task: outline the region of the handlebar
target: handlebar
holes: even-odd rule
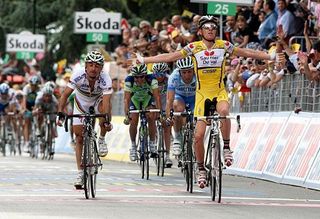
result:
[[[104,118],[106,119],[106,123],[108,124],[110,123],[109,118],[110,117],[106,114],[90,114],[86,113],[84,114],[80,114],[66,115],[64,125],[65,131],[68,132],[68,122],[67,122],[69,118]]]
[[[196,120],[199,119],[209,120],[212,119],[215,121],[226,119],[235,119],[237,123],[237,132],[239,132],[241,128],[240,119],[240,115],[232,116],[234,115],[228,116],[221,116],[218,114],[213,114],[215,115],[207,116],[199,116],[195,118]]]
[[[145,109],[143,110],[131,110],[130,109],[129,114],[132,113],[148,113],[151,112],[149,113],[157,112],[155,113],[159,113],[162,111],[159,109]]]

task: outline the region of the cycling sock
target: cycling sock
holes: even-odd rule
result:
[[[80,175],[83,174],[83,170],[78,170],[78,174]]]
[[[173,136],[175,140],[179,140],[181,137],[181,136],[180,132],[178,132],[174,131],[174,135]]]
[[[224,145],[223,149],[230,149],[229,143],[230,145],[230,140],[225,140],[224,138],[223,142],[224,140]]]
[[[102,141],[106,140],[105,139],[105,136],[99,136],[99,140]]]
[[[136,142],[134,141],[131,142],[132,147],[136,147]]]
[[[200,171],[205,170],[204,165],[203,163],[199,163],[198,161],[197,165],[198,163],[198,170]]]

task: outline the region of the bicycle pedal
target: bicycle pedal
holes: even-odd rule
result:
[[[182,167],[182,162],[180,160],[178,163],[178,167]]]

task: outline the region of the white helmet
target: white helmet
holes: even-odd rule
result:
[[[88,62],[92,62],[96,63],[100,65],[104,65],[104,58],[102,54],[98,51],[92,51],[88,53],[85,59],[86,64]]]
[[[176,62],[177,68],[179,68],[179,70],[190,69],[194,67],[192,59],[189,55],[188,57],[181,59]]]

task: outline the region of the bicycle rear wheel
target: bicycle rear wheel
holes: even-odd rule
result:
[[[215,201],[217,197],[217,202],[219,203],[221,202],[222,186],[222,164],[221,157],[220,140],[218,135],[217,135],[214,140],[212,151],[212,158],[211,177],[211,181],[212,185],[211,188],[211,195],[212,201]]]

